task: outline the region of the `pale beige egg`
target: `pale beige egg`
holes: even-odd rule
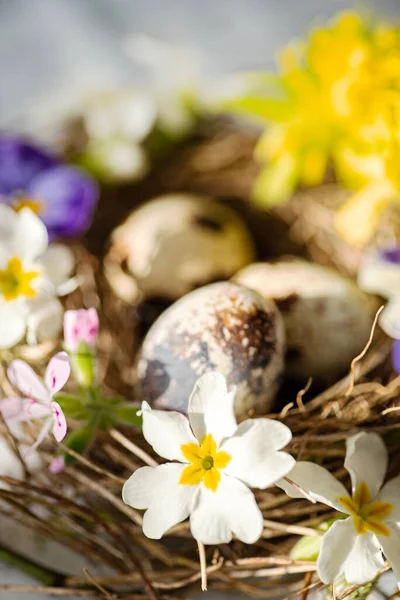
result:
[[[210,198],[186,194],[170,194],[152,200],[131,213],[127,220],[113,232],[110,250],[105,262],[106,274],[117,295],[129,301],[135,299],[139,290],[146,298],[157,297],[175,300],[198,287],[216,281],[229,279],[235,272],[254,260],[255,252],[251,236],[244,223],[234,210]]]
[[[368,340],[375,312],[375,304],[356,285],[353,281],[341,275],[332,269],[302,260],[290,258],[272,263],[255,263],[248,266],[235,275],[234,280],[259,292],[266,298],[274,300],[281,312],[285,323],[287,344],[286,367],[287,373],[304,378],[313,377],[331,381],[348,371],[351,361],[362,349]]]

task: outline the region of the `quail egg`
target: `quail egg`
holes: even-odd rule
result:
[[[281,312],[285,323],[287,344],[286,367],[288,373],[297,377],[307,378],[311,376],[325,380],[332,380],[343,374],[349,367],[352,360],[362,349],[368,340],[374,316],[374,306],[370,298],[359,289],[355,283],[329,268],[299,259],[287,259],[272,263],[255,263],[243,269],[233,277],[235,281],[259,292],[266,298],[274,300]]]
[[[279,386],[283,365],[285,346],[283,322],[274,302],[266,299],[257,292],[232,282],[222,282],[209,285],[192,292],[178,301],[159,317],[145,337],[138,363],[138,397],[158,408],[186,411],[189,396],[197,379],[206,372],[215,370],[224,373],[229,386],[237,386],[235,409],[238,416],[254,413],[265,413],[270,407]]]
[[[132,212],[126,221],[113,232],[110,250],[105,262],[105,272],[116,294],[128,301],[133,301],[140,291],[145,298],[159,297],[171,300],[175,300],[196,288],[215,281],[228,279],[237,271],[254,260],[254,246],[249,232],[239,216],[232,209],[209,198],[186,194],[170,194],[154,199]]]

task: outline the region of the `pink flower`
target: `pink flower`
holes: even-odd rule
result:
[[[97,312],[95,308],[88,309],[72,310],[66,312],[64,316],[64,338],[66,347],[69,352],[77,352],[80,342],[85,342],[90,348],[94,348],[97,340],[99,329],[99,320]]]
[[[65,437],[67,429],[66,418],[59,404],[53,400],[53,396],[65,386],[70,374],[70,366],[68,356],[65,352],[60,352],[51,359],[46,370],[44,381],[40,379],[28,364],[21,360],[16,360],[12,362],[8,370],[8,377],[13,386],[21,391],[24,397],[11,397],[0,401],[0,409],[5,419],[10,422],[19,422],[44,419],[44,423],[36,441],[32,446],[31,450],[38,447],[51,429],[56,440],[60,442]]]
[[[65,461],[64,456],[56,456],[51,462],[49,466],[49,471],[54,474],[55,474],[59,473],[63,471],[65,467]]]

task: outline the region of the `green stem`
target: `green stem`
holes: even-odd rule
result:
[[[9,565],[29,575],[38,581],[47,586],[60,585],[65,579],[64,575],[49,570],[30,561],[7,549],[0,547],[0,560]]]

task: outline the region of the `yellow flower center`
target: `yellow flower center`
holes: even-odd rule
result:
[[[20,296],[35,297],[37,294],[36,290],[32,287],[31,282],[40,275],[39,271],[24,271],[21,260],[17,257],[13,257],[9,261],[7,266],[4,270],[0,270],[0,292],[6,301],[10,301],[14,300]]]
[[[371,532],[377,535],[390,536],[390,531],[383,522],[391,513],[394,508],[392,504],[386,502],[378,501],[371,502],[371,495],[368,487],[363,481],[357,488],[352,499],[350,496],[343,496],[339,497],[339,501],[342,505],[353,518],[354,526],[357,533],[361,535],[366,533]]]
[[[221,478],[220,469],[226,468],[232,457],[226,452],[221,450],[217,452],[217,445],[212,435],[207,433],[203,439],[200,446],[193,443],[190,443],[181,445],[181,449],[184,456],[191,464],[183,470],[179,483],[185,485],[197,485],[203,481],[206,488],[216,492]]]
[[[21,195],[16,197],[12,204],[13,209],[17,212],[20,212],[24,208],[28,208],[37,215],[40,215],[43,209],[43,204],[36,199],[32,198],[28,196]]]

